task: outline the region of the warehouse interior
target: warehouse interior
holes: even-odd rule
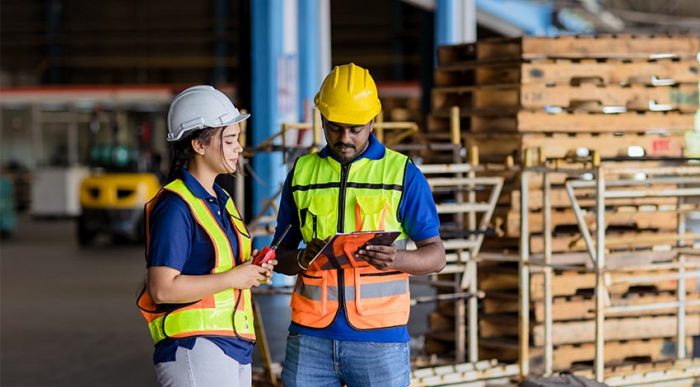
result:
[[[439,214],[447,264],[439,274],[411,277],[411,385],[515,386],[528,378],[550,377],[569,372],[611,386],[700,386],[700,3],[694,0],[292,0],[132,1],[0,0],[0,383],[9,386],[155,386],[151,340],[135,303],[145,277],[143,205],[163,186],[172,153],[166,141],[168,107],[177,94],[195,84],[213,85],[252,116],[243,129],[245,175],[216,180],[237,202],[257,249],[272,244],[282,183],[299,156],[324,148],[323,127],[313,99],[332,67],[352,62],[368,69],[376,81],[382,110],[375,123],[375,136],[387,147],[408,155],[428,179]],[[271,284],[254,289],[258,338],[253,365],[253,386],[280,386],[294,278],[275,273]]]

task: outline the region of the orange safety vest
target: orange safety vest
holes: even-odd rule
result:
[[[231,336],[251,341],[255,340],[254,324],[250,289],[227,289],[206,297],[199,301],[184,305],[154,304],[145,286],[138,299],[137,304],[148,325],[152,339],[156,343],[166,338],[178,338],[202,335]],[[180,196],[188,205],[195,220],[205,231],[212,241],[215,252],[215,265],[211,273],[221,273],[232,269],[236,264],[231,246],[227,236],[210,210],[205,201],[194,196],[181,180],[177,179],[167,185],[150,201],[146,205],[146,222],[147,250],[149,246],[149,225],[151,212],[164,190],[170,191]],[[251,244],[250,235],[230,197],[226,204],[226,209],[230,216],[238,241],[238,256],[243,261],[250,260]]]
[[[297,160],[292,178],[291,191],[298,210],[301,233],[306,244],[314,238],[325,239],[339,232],[362,231],[401,231],[398,244],[405,243],[406,235],[398,218],[398,209],[402,196],[405,171],[409,158],[386,148],[384,157],[378,160],[363,158],[344,166],[331,157],[322,158],[317,154],[306,155]],[[291,299],[292,321],[300,325],[313,328],[325,328],[334,321],[341,302],[345,305],[349,325],[358,330],[385,328],[405,325],[408,321],[410,310],[410,300],[408,274],[393,270],[381,271],[365,262],[358,262],[347,255],[355,249],[338,246],[335,250],[336,259],[320,256],[306,271],[299,274]]]

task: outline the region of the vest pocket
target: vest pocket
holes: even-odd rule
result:
[[[315,238],[324,239],[335,234],[337,225],[337,195],[328,195],[320,194],[314,196],[311,200],[308,207],[299,211],[301,222],[302,235],[305,241],[309,241]]]
[[[380,271],[372,267],[362,267],[355,269],[354,275],[355,279],[354,298],[356,311],[361,316],[384,315],[389,313],[402,312],[406,313],[410,308],[410,298],[408,278],[408,274],[397,271]]]
[[[355,231],[374,231],[385,230],[385,217],[386,217],[390,207],[387,198],[382,195],[357,195],[355,198],[356,202],[355,207]]]
[[[326,314],[327,304],[330,298],[337,297],[337,287],[333,293],[328,285],[327,271],[313,271],[311,272],[303,272],[298,275],[296,284],[291,299],[290,306],[294,309],[304,313],[308,313],[321,316]]]

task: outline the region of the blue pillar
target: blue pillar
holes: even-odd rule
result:
[[[283,20],[284,0],[257,0],[251,1],[252,53],[251,71],[252,75],[251,133],[249,134],[252,140],[251,145],[256,146],[279,130],[281,119],[279,111],[278,89],[280,85],[279,74],[279,67],[283,58]],[[252,205],[253,215],[257,216],[266,203],[278,189],[285,176],[282,155],[278,152],[269,153],[265,152],[259,152],[253,158],[252,163],[254,172],[260,179],[252,178]],[[269,239],[255,242],[256,248],[269,243]]]
[[[319,4],[318,0],[298,0],[298,36],[299,58],[299,116],[302,120],[307,118],[311,121],[310,111],[313,106],[313,99],[320,86],[322,78],[320,67],[321,60],[319,51],[320,45],[319,16]]]
[[[436,46],[452,44],[468,43],[476,41],[476,0],[437,0],[435,12],[435,40]]]
[[[456,43],[455,20],[454,15],[457,13],[457,3],[459,0],[436,0],[435,17],[435,39],[436,47],[443,45],[452,44]]]

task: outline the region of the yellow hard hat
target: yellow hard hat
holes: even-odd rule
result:
[[[374,118],[381,110],[381,105],[375,83],[368,70],[351,63],[346,65],[336,66],[323,82],[320,90],[315,97],[314,101],[316,106],[324,117],[330,121],[347,124],[364,125]]]

